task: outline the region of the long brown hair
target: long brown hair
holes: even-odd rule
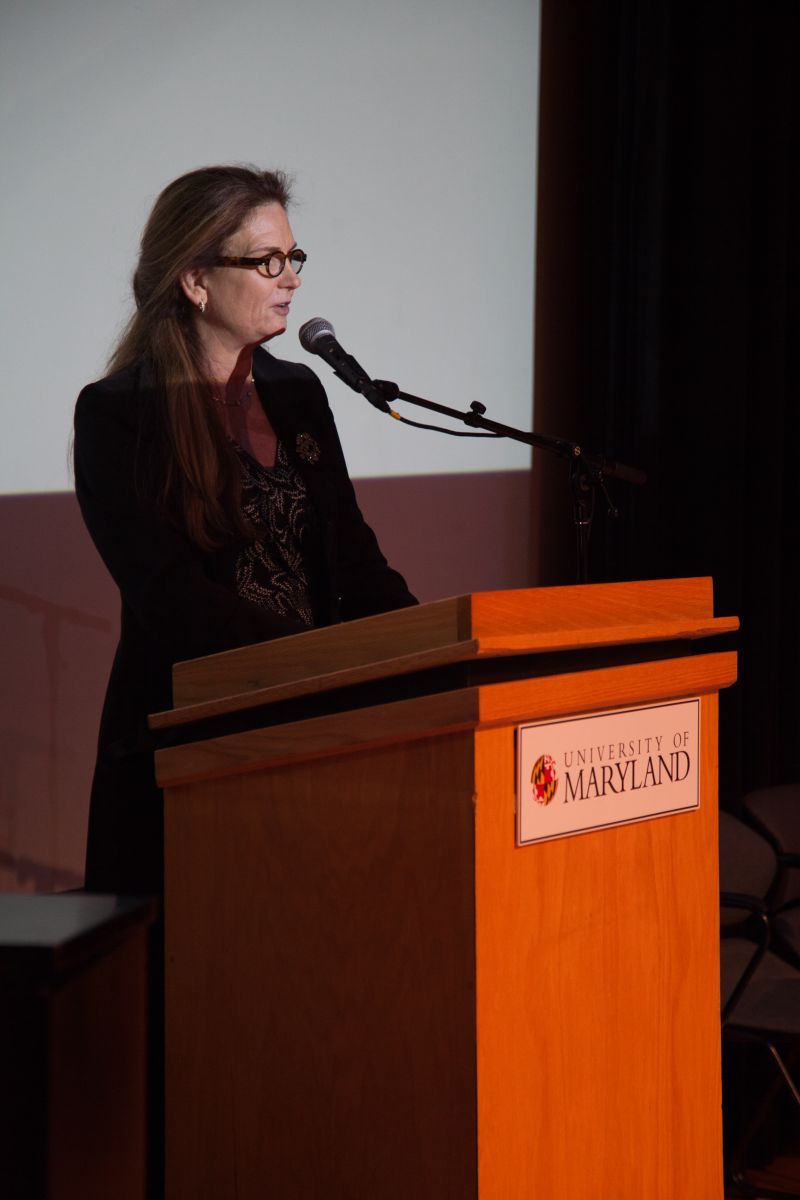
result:
[[[146,360],[160,397],[168,451],[160,501],[202,550],[214,549],[231,536],[252,537],[252,531],[241,511],[241,485],[239,465],[215,406],[192,315],[192,307],[180,283],[180,274],[190,267],[211,264],[254,208],[274,202],[287,209],[290,199],[290,183],[286,174],[236,166],[215,166],[192,171],[169,184],[158,197],[142,235],[139,260],[132,280],[136,309],[108,364],[112,372]]]

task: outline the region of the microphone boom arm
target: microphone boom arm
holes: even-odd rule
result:
[[[485,430],[497,436],[508,438],[557,455],[570,463],[569,480],[573,498],[573,520],[576,536],[577,565],[576,572],[578,585],[589,582],[589,542],[594,513],[595,494],[599,490],[603,493],[611,517],[617,517],[619,512],[609,496],[605,483],[606,478],[616,478],[641,487],[646,481],[646,475],[640,469],[616,462],[600,454],[586,453],[579,444],[560,438],[516,429],[484,417],[486,407],[479,401],[472,402],[469,411],[463,412],[402,391],[391,381],[375,380],[373,384],[377,392],[387,400],[401,400],[462,422],[470,427]],[[402,421],[402,417],[389,408],[389,413]]]
[[[401,400],[454,419],[459,420],[470,427],[477,428],[553,453],[573,463],[580,461],[588,470],[600,472],[604,477],[620,479],[641,487],[646,481],[646,475],[640,469],[616,462],[602,455],[585,452],[580,445],[562,438],[517,429],[494,421],[484,416],[486,409],[478,400],[471,403],[469,411],[463,412],[402,391],[392,381],[374,380],[374,386],[387,401]]]
[[[467,413],[401,391],[394,382],[372,379],[356,360],[337,341],[333,326],[324,318],[312,318],[300,328],[299,337],[303,348],[324,358],[343,382],[368,400],[374,407],[398,420],[417,425],[392,409],[389,401],[401,400],[461,422],[474,429],[479,429],[494,437],[508,438],[557,455],[570,463],[569,477],[573,498],[573,516],[578,545],[578,583],[588,582],[588,550],[596,491],[602,491],[612,517],[619,515],[606,490],[605,478],[616,478],[640,487],[647,481],[643,471],[609,459],[601,454],[587,454],[579,444],[564,439],[517,429],[485,418],[486,406],[478,401],[472,402]],[[422,424],[422,428],[439,428]],[[478,434],[456,436],[483,436]]]

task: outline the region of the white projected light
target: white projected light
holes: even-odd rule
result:
[[[303,352],[296,333],[306,319],[322,314],[371,375],[396,381],[403,390],[462,409],[479,399],[496,421],[531,429],[536,125],[538,82],[538,3],[521,0],[441,0],[398,4],[375,0],[298,0],[278,7],[251,0],[123,3],[94,0],[60,6],[45,0],[17,0],[5,8],[0,60],[6,184],[1,195],[6,436],[0,452],[0,492],[38,492],[69,489],[68,446],[75,397],[83,384],[104,374],[109,351],[131,311],[130,280],[143,223],[160,188],[185,170],[222,161],[284,168],[295,176],[296,203],[290,213],[295,236],[309,256],[287,334],[269,344],[273,354],[311,365],[328,390],[352,475],[359,477],[527,467],[530,451],[515,443],[454,439],[410,429],[378,412],[334,377],[326,363]],[[410,418],[420,411],[397,405]]]

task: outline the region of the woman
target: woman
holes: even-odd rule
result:
[[[157,200],[144,232],[133,284],[137,309],[110,362],[111,375],[81,391],[75,414],[75,487],[86,525],[122,595],[121,634],[103,711],[91,805],[86,876],[86,889],[116,892],[159,891],[163,885],[162,808],[146,721],[147,714],[171,706],[170,669],[174,662],[416,603],[400,575],[390,569],[357,506],[324,390],[311,369],[277,359],[259,346],[284,332],[306,254],[296,246],[287,215],[289,192],[285,175],[236,167],[214,167],[188,173],[168,186]]]

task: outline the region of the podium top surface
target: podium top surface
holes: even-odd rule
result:
[[[627,644],[702,638],[738,629],[736,617],[714,618],[712,579],[701,578],[487,592],[449,598],[177,664],[173,671],[174,710],[150,716],[152,729],[167,729],[202,717],[446,665],[486,659]]]

